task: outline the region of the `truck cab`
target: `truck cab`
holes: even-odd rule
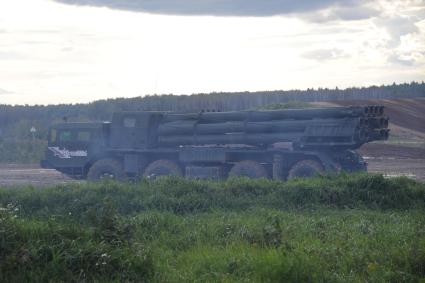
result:
[[[109,123],[96,122],[98,123],[62,123],[54,125],[49,129],[48,144],[45,154],[45,159],[41,161],[41,168],[53,168],[73,178],[83,178],[86,173],[86,167],[90,160],[100,153],[107,145],[107,138],[109,130]]]

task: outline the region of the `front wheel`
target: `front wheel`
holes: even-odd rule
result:
[[[87,179],[93,181],[97,181],[105,179],[118,180],[125,180],[126,176],[121,162],[111,158],[102,159],[95,162],[90,168],[87,175]]]

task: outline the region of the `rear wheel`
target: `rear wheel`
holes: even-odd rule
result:
[[[183,176],[183,173],[181,167],[175,162],[170,160],[162,159],[161,160],[157,160],[149,164],[146,168],[144,172],[143,176],[149,178],[154,178],[160,176],[174,175],[175,176]]]
[[[121,162],[111,158],[106,158],[108,159],[103,159],[99,160],[92,165],[89,170],[87,175],[87,179],[93,181],[98,181],[103,179],[120,180],[125,180],[126,176]]]
[[[241,161],[235,164],[231,169],[229,173],[229,176],[242,177],[247,177],[255,179],[256,178],[267,178],[268,174],[266,168],[258,162],[250,160],[244,160],[246,161]]]
[[[317,161],[313,160],[301,160],[294,164],[291,168],[288,174],[288,181],[289,179],[298,178],[306,178],[315,176],[315,175],[323,173],[324,171],[323,165]]]

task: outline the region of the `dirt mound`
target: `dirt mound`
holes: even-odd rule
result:
[[[37,187],[68,183],[73,181],[64,175],[55,170],[38,168],[38,165],[34,165],[14,164],[0,164],[0,187],[5,186],[12,186],[29,185]]]
[[[382,105],[386,106],[385,115],[390,117],[390,139],[387,141],[381,141],[364,144],[358,151],[361,155],[365,157],[369,164],[368,168],[370,172],[374,172],[383,173],[387,176],[396,176],[405,175],[420,180],[425,180],[425,98],[416,98],[412,99],[371,100],[354,100],[340,101],[318,102],[313,104],[323,107],[359,105]]]
[[[364,156],[373,157],[377,158],[380,157],[390,156],[399,159],[421,159],[425,160],[425,148],[415,147],[403,146],[399,145],[378,143],[369,143],[362,146],[358,151],[358,152]]]

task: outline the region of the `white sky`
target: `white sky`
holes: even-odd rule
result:
[[[328,12],[268,17],[173,16],[114,10],[106,8],[67,5],[47,0],[0,0],[0,104],[50,104],[88,102],[99,99],[118,97],[131,97],[157,93],[187,94],[217,91],[242,91],[304,89],[314,87],[344,87],[417,81],[425,80],[425,6],[423,1],[375,1],[380,15],[360,20],[339,20],[325,21],[311,18]]]

